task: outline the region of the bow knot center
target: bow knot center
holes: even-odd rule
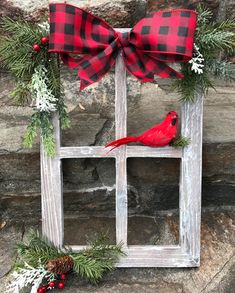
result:
[[[127,47],[129,44],[129,39],[130,33],[128,32],[120,33],[122,32],[117,32],[117,34],[118,40],[122,48],[123,47]]]

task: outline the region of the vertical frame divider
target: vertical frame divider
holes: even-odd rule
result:
[[[61,162],[59,154],[60,148],[60,125],[58,115],[53,116],[53,122],[55,138],[56,146],[56,153],[54,157],[47,156],[45,150],[43,146],[43,142],[41,140],[41,158],[40,156],[41,164],[41,195],[42,217],[42,232],[44,236],[58,247],[62,247],[63,243],[64,228],[63,209],[62,173],[61,166]]]
[[[195,99],[195,103],[186,102],[182,105],[181,116],[181,132],[182,136],[188,137],[192,140],[189,145],[183,149],[183,156],[181,161],[180,184],[180,245],[183,252],[188,254],[195,263],[195,267],[200,265],[200,235],[201,213],[201,194],[202,172],[202,149],[203,105],[203,95],[198,95]]]
[[[126,154],[126,146],[122,146],[117,150],[116,159],[116,243],[122,242],[125,248],[127,245],[128,206],[127,197],[127,177]],[[116,60],[115,71],[115,115],[116,135],[116,139],[126,136],[127,128],[127,106],[126,91],[127,93],[126,84],[126,70],[122,59],[122,55],[120,51]]]

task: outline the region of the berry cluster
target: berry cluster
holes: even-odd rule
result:
[[[41,38],[41,44],[34,44],[33,47],[33,51],[38,52],[41,50],[41,45],[45,45],[44,46],[48,44],[49,40],[47,36],[46,38],[45,36]]]
[[[52,281],[50,282],[46,285],[44,285],[38,288],[37,292],[40,293],[44,293],[48,291],[49,290],[53,289],[57,287],[59,289],[63,289],[65,286],[66,275],[64,274],[62,274],[58,277],[60,278],[56,281]]]

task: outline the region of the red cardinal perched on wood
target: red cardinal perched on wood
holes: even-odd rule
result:
[[[154,126],[140,135],[138,136],[129,136],[113,141],[105,146],[106,148],[108,147],[112,147],[112,149],[111,150],[122,145],[127,144],[133,142],[138,142],[145,145],[152,147],[160,147],[168,145],[176,136],[177,132],[178,122],[178,116],[177,112],[173,111],[169,112],[161,123]]]

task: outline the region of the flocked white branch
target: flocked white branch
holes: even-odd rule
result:
[[[31,91],[33,103],[35,103],[35,107],[40,111],[43,112],[41,111],[51,112],[56,111],[56,100],[57,100],[52,93],[52,92],[48,87],[48,83],[47,70],[43,65],[39,65],[36,69],[35,67],[35,72],[32,76],[32,80]]]
[[[194,46],[194,50],[192,58],[189,62],[191,65],[191,70],[198,74],[202,74],[203,73],[204,61],[203,55],[200,52],[198,46],[197,47],[195,43]]]
[[[43,23],[39,23],[38,26],[42,32],[49,34],[50,28],[49,22],[41,22]]]
[[[55,275],[50,272],[46,270],[41,266],[37,268],[32,267],[26,263],[25,262],[25,267],[13,272],[11,276],[12,276],[12,280],[10,284],[7,287],[5,293],[20,293],[20,290],[28,286],[32,286],[31,289],[30,293],[37,293],[37,290],[41,284],[43,280],[43,279],[47,279],[48,282],[54,280],[55,280]]]

